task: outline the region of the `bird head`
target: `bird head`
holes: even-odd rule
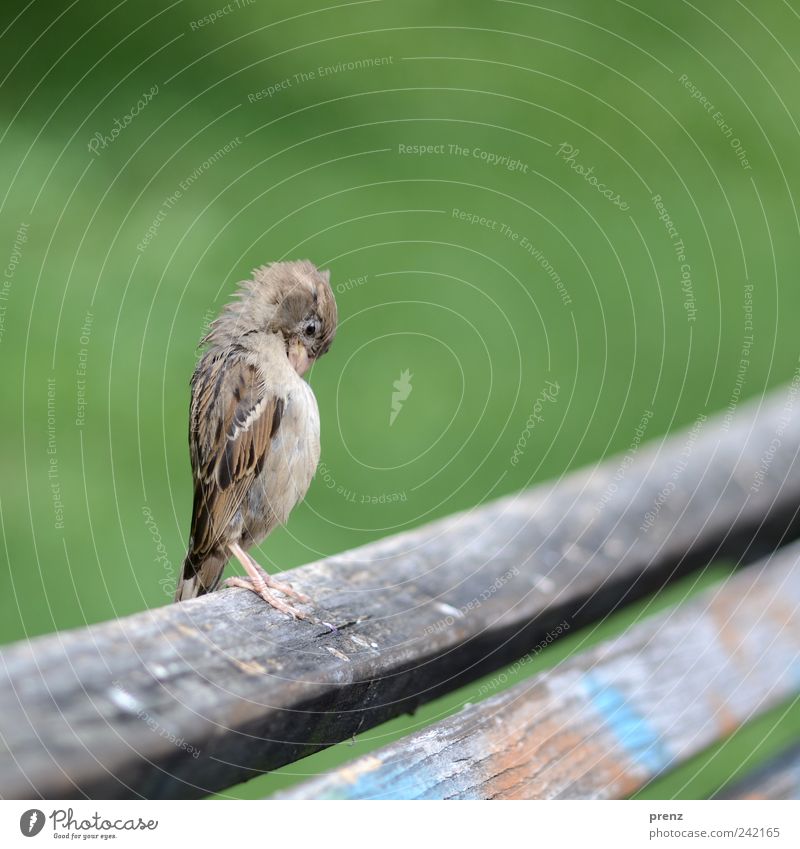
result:
[[[236,300],[226,306],[219,317],[213,323],[202,343],[223,344],[243,343],[245,337],[256,333],[280,334],[286,345],[287,356],[299,374],[303,374],[314,361],[328,351],[335,335],[337,326],[337,306],[329,281],[330,271],[319,271],[308,259],[290,262],[278,262],[254,269],[252,279],[240,283]]]

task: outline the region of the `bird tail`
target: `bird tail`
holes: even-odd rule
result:
[[[185,558],[177,585],[174,600],[176,602],[188,600],[213,591],[218,587],[228,558],[218,552],[210,554],[202,561],[197,561],[190,552]]]

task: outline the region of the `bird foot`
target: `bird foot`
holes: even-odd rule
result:
[[[295,590],[290,584],[278,580],[265,571],[238,543],[230,544],[230,551],[237,558],[244,568],[248,576],[247,578],[232,577],[226,581],[226,586],[244,588],[256,593],[265,601],[273,607],[295,619],[301,619],[328,627],[332,632],[336,632],[335,627],[289,604],[276,596],[271,590],[277,591],[290,598],[304,604],[313,604],[312,600],[306,595]]]
[[[246,589],[255,593],[271,606],[294,619],[301,619],[316,623],[316,618],[287,603],[271,592],[265,581],[252,578],[232,577],[225,580],[225,586]],[[298,599],[307,597],[294,593]],[[276,585],[275,589],[283,592]]]
[[[269,587],[276,590],[289,597],[295,599],[299,602],[305,604],[312,604],[312,598],[296,590],[288,583],[277,580],[256,563],[254,564],[265,584]]]

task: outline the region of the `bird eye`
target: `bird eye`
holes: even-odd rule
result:
[[[316,325],[313,321],[308,323],[305,327],[305,331],[304,331],[307,336],[313,336],[316,332]]]

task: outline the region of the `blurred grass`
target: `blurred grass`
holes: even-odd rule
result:
[[[188,384],[203,326],[253,266],[279,258],[307,257],[332,270],[342,322],[335,346],[310,376],[322,410],[325,469],[289,522],[256,552],[263,562],[287,568],[561,474],[626,448],[645,410],[653,410],[648,439],[787,380],[798,366],[796,260],[798,247],[797,66],[789,48],[800,34],[797,4],[690,4],[564,2],[552,9],[519,3],[359,2],[336,6],[256,0],[199,29],[195,23],[216,8],[204,3],[15,3],[7,3],[0,66],[3,307],[0,342],[4,371],[0,450],[0,510],[7,589],[0,602],[0,640],[6,641],[123,615],[168,601],[161,579],[171,581],[183,555],[189,517],[190,481],[186,442]],[[697,318],[689,322],[673,244],[650,198],[660,193],[685,245]],[[509,461],[534,401],[547,379],[562,387],[516,467]],[[617,209],[555,153],[563,142],[580,150],[577,159],[630,205]],[[156,84],[159,92],[97,157],[87,147],[95,133],[105,134]],[[746,151],[748,171],[713,118],[679,81],[683,74],[709,99]],[[450,144],[518,159],[528,167],[525,174],[448,151]],[[392,384],[408,368],[414,389],[390,428]],[[741,378],[746,284],[753,287],[753,343]],[[384,56],[385,65],[320,75],[316,68]],[[564,282],[567,305],[541,262],[522,246],[532,243]],[[136,247],[174,192],[181,191],[143,251]],[[442,155],[402,155],[399,145],[446,145]],[[85,358],[85,421],[77,426],[80,358]],[[498,222],[494,230],[454,218],[454,208]],[[182,189],[197,168],[237,138],[240,142]],[[252,103],[247,96],[288,78],[288,87]],[[28,234],[9,279],[17,232],[23,223]],[[63,505],[63,527],[57,527],[53,482]],[[48,379],[56,390],[48,432]]]

